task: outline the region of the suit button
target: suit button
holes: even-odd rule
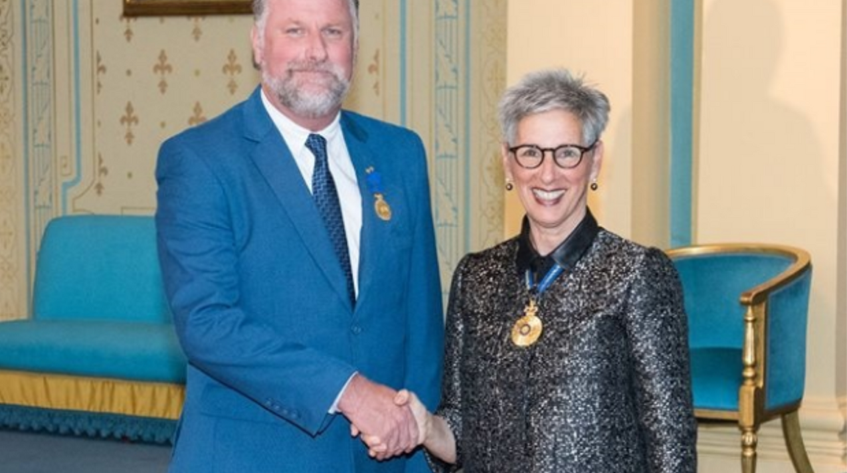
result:
[[[356,325],[357,326],[353,326],[351,330],[353,334],[357,335],[361,333],[362,332],[362,328],[360,326]]]

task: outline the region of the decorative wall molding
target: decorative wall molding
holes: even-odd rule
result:
[[[470,111],[466,109],[462,87],[469,65],[463,64],[462,43],[469,40],[460,16],[460,8],[465,7],[466,0],[435,0],[435,80],[433,84],[435,104],[435,141],[431,156],[434,163],[434,173],[431,185],[434,199],[433,212],[442,270],[448,275],[452,274],[467,247],[460,223],[466,200],[466,170],[470,158],[462,147],[470,137],[466,118]]]
[[[25,90],[24,157],[25,174],[27,178],[25,193],[28,225],[28,233],[34,242],[30,246],[30,261],[34,261],[35,252],[47,222],[57,214],[58,193],[57,170],[54,164],[55,115],[54,90],[55,84],[54,55],[53,14],[52,0],[28,0],[24,13],[26,55],[24,77]]]
[[[467,59],[473,66],[468,93],[472,94],[471,107],[473,134],[471,155],[472,165],[470,169],[472,180],[470,214],[471,243],[464,251],[475,251],[499,243],[503,237],[504,175],[501,162],[500,145],[502,139],[497,116],[497,105],[506,86],[506,16],[507,0],[488,0],[484,2],[474,2],[471,14],[471,55]]]
[[[1,0],[0,5],[0,320],[6,320],[20,317],[25,303],[21,295],[25,295],[26,274],[20,262],[26,260],[20,256],[26,250],[19,245],[23,240],[21,233],[24,228],[21,221],[22,195],[20,183],[21,163],[18,153],[19,115],[16,105],[18,86],[17,75],[20,66],[16,62],[16,31],[15,26],[17,17],[11,0]]]

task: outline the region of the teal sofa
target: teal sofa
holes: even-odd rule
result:
[[[0,427],[113,437],[162,443],[170,441],[181,409],[184,393],[186,361],[176,338],[163,290],[156,251],[155,225],[152,217],[138,216],[62,216],[51,221],[46,228],[37,257],[31,315],[25,319],[0,322]]]

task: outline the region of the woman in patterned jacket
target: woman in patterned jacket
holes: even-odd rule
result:
[[[397,403],[411,402],[432,467],[447,472],[463,467],[465,472],[652,472],[683,473],[696,471],[696,427],[692,405],[686,323],[680,283],[671,261],[659,249],[643,247],[599,227],[587,206],[588,189],[596,190],[604,149],[600,137],[608,120],[609,102],[605,95],[563,69],[532,73],[506,92],[500,104],[500,120],[505,141],[501,149],[507,189],[516,191],[526,212],[520,236],[463,259],[454,273],[448,309],[445,369],[441,405],[433,416],[407,391],[398,395]],[[369,438],[372,456],[381,457],[378,439]]]

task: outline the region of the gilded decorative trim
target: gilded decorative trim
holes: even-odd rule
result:
[[[809,253],[802,249],[784,245],[737,243],[726,243],[721,244],[686,246],[665,251],[672,258],[682,258],[686,256],[695,256],[707,254],[749,253],[776,254],[792,258],[792,264],[781,273],[762,284],[746,291],[741,296],[741,303],[747,305],[757,304],[763,302],[769,293],[791,282],[798,277],[802,277],[802,271],[811,264],[811,258]]]

